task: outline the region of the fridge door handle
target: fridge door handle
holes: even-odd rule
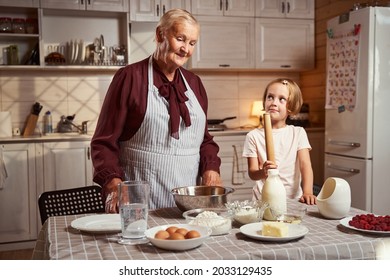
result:
[[[341,146],[356,147],[360,147],[361,146],[360,143],[353,142],[337,141],[333,140],[329,140],[328,143],[328,144],[332,145]]]
[[[356,174],[359,174],[360,172],[360,170],[358,169],[346,167],[335,165],[334,165],[329,162],[328,161],[327,166],[328,168],[340,171],[345,172]]]

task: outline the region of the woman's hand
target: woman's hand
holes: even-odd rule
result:
[[[222,182],[220,176],[221,175],[217,172],[212,170],[208,170],[204,172],[202,176],[202,184],[208,186],[222,186]]]
[[[122,180],[118,178],[113,178],[104,188],[103,198],[105,199],[105,212],[108,213],[119,213],[119,209],[118,190],[118,184],[122,182]]]

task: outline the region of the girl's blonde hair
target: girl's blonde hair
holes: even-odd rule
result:
[[[154,58],[165,58],[168,51],[168,42],[166,39],[166,34],[176,25],[182,23],[187,23],[192,25],[200,31],[200,26],[198,22],[192,14],[187,11],[183,9],[171,9],[164,14],[161,18],[156,28],[155,40],[157,43],[157,47],[154,54]],[[163,37],[163,41],[159,40],[159,36]]]
[[[303,100],[301,91],[299,87],[293,80],[286,78],[279,78],[270,82],[265,89],[263,96],[263,104],[265,104],[268,90],[271,85],[279,83],[284,85],[287,86],[289,94],[287,102],[287,106],[288,114],[292,116],[297,114],[299,113],[303,103]]]

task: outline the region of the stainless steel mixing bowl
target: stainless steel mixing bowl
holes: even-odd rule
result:
[[[174,196],[174,200],[178,208],[183,212],[189,210],[203,208],[224,208],[227,201],[228,203],[228,196],[234,192],[234,189],[230,187],[208,186],[187,186],[183,187],[178,187],[171,190],[171,194]]]

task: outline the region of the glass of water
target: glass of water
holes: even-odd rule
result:
[[[125,181],[119,184],[118,183],[119,197],[119,210],[121,221],[121,236],[117,243],[124,244],[143,244],[149,242],[145,235],[145,232],[147,228],[148,210],[148,206],[150,187],[149,183],[141,181]]]

